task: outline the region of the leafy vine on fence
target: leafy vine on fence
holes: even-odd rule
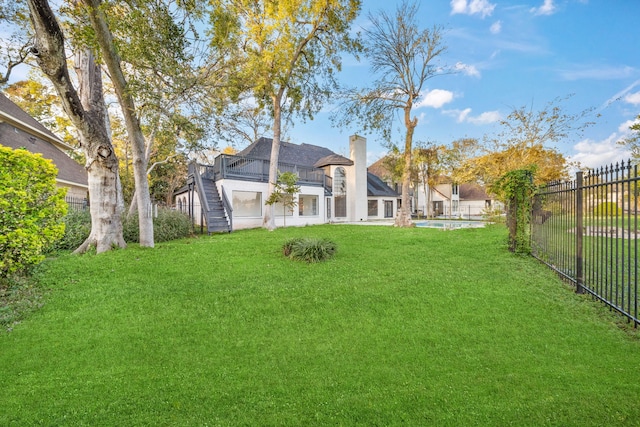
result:
[[[507,210],[507,224],[509,231],[509,250],[516,253],[523,254],[530,254],[531,250],[529,231],[529,226],[531,219],[531,211],[533,196],[535,192],[534,177],[536,170],[535,165],[528,168],[515,170],[506,173],[492,185],[491,190],[500,198],[506,202]]]

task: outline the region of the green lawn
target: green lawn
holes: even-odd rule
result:
[[[422,228],[398,229],[393,227],[328,225],[300,228],[243,231],[160,244],[153,250],[134,247],[101,255],[65,256],[47,262],[39,272],[40,284],[50,289],[44,297],[45,305],[9,332],[0,332],[0,425],[103,426],[281,426],[340,425],[483,426],[640,426],[640,342],[637,332],[621,329],[613,314],[584,296],[579,296],[533,259],[514,256],[506,251],[506,232],[503,227],[449,231]],[[292,262],[280,254],[281,243],[293,236],[327,237],[338,243],[336,258],[322,264]]]

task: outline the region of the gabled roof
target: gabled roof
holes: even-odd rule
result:
[[[350,166],[354,164],[353,161],[342,156],[337,154],[332,154],[319,159],[314,165],[314,167],[320,168],[331,165],[335,165]]]
[[[459,194],[460,200],[488,200],[493,199],[486,192],[484,188],[478,184],[472,183],[467,183],[459,185]]]
[[[23,148],[33,153],[40,153],[43,157],[52,161],[58,169],[57,181],[88,188],[87,173],[82,166],[68,156],[63,150],[71,148],[40,123],[29,115],[0,92],[0,145],[16,149]]]
[[[378,197],[399,197],[399,194],[390,187],[383,181],[377,176],[373,173],[367,172],[367,196]]]
[[[352,161],[335,153],[327,148],[309,144],[294,144],[286,142],[280,142],[279,162],[301,166],[314,167],[320,167],[330,165],[353,165]],[[237,154],[237,156],[241,156],[266,160],[270,159],[272,144],[272,139],[262,137]],[[322,166],[315,166],[318,164],[322,164]]]

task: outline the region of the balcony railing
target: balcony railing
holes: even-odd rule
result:
[[[213,166],[198,165],[201,176],[204,178],[216,180],[225,179],[230,179],[247,180],[259,182],[269,182],[269,166],[270,162],[267,160],[250,158],[231,155],[221,155],[216,158]],[[278,172],[294,172],[298,177],[298,185],[325,186],[331,186],[331,178],[324,175],[324,169],[296,165],[280,162],[278,165]]]

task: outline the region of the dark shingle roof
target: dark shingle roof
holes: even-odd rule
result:
[[[390,187],[377,176],[367,171],[367,196],[378,197],[397,197],[400,195]]]
[[[314,165],[321,163],[320,160],[325,160],[324,166],[331,164],[352,165],[352,161],[335,153],[327,148],[322,147],[309,144],[294,144],[286,142],[280,142],[279,162],[292,164],[300,166],[319,167]],[[272,139],[262,137],[237,154],[239,156],[248,157],[258,159],[269,160],[271,155]],[[336,163],[326,163],[327,160]]]
[[[40,153],[45,158],[52,160],[58,170],[58,179],[84,187],[88,185],[86,170],[53,143],[57,141],[59,147],[67,146],[44,126],[21,109],[0,92],[0,145],[16,149],[23,148],[33,153]],[[10,123],[15,120],[21,123]]]

